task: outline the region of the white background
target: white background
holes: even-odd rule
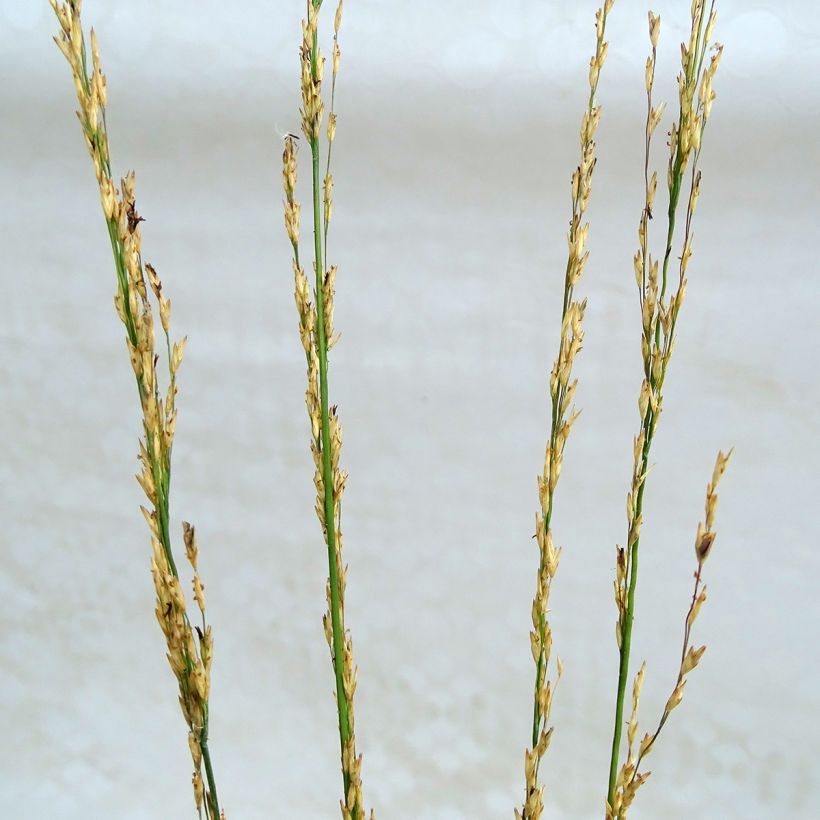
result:
[[[593,36],[593,2],[348,2],[343,23],[331,257],[339,266],[332,390],[345,427],[347,614],[360,670],[356,714],[366,799],[385,820],[509,817],[521,798],[533,675],[527,632],[538,557],[531,536],[547,421],[546,381],[557,339],[569,190]],[[817,469],[820,453],[817,233],[820,172],[820,15],[812,2],[719,2],[717,38],[727,44],[706,144],[689,288],[647,495],[634,659],[649,659],[642,714],[649,729],[673,683],[693,564],[692,542],[715,452],[735,444],[737,453],[722,487],[716,548],[706,568],[710,594],[694,638],[710,647],[651,760],[653,773],[632,814],[644,818],[813,818],[820,798]],[[109,90],[109,124],[115,168],[136,168],[145,250],[174,301],[174,331],[191,337],[181,379],[172,514],[196,522],[216,642],[211,734],[221,798],[230,818],[336,817],[340,784],[331,669],[321,628],[326,557],[315,518],[289,253],[282,225],[278,130],[298,130],[299,2],[85,2],[83,19],[98,30]],[[0,481],[0,803],[9,817],[47,819],[194,817],[185,731],[157,627],[135,468],[139,418],[120,326],[111,305],[115,282],[95,185],[76,122],[69,70],[49,38],[57,29],[45,0],[0,2],[0,340]],[[640,374],[639,321],[631,263],[640,208],[645,5],[618,0],[609,25],[610,55],[598,90],[604,107],[590,216],[592,256],[580,289],[589,297],[586,346],[578,362],[580,418],[568,447],[553,530],[565,550],[553,597],[554,648],[567,667],[554,707],[555,737],[543,767],[549,818],[601,818],[617,663],[611,588],[615,543],[622,540]],[[658,91],[674,109],[676,67],[690,3],[657,3],[663,22]]]

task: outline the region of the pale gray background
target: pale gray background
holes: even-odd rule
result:
[[[332,259],[340,265],[331,387],[346,430],[346,557],[351,566],[347,613],[360,669],[357,722],[367,801],[387,820],[509,817],[522,792],[533,674],[527,635],[537,556],[531,536],[546,424],[546,377],[556,344],[570,169],[575,162],[595,2],[349,2],[343,22]],[[815,3],[721,0],[717,37],[727,44],[707,146],[691,280],[648,492],[635,656],[649,658],[643,717],[654,720],[672,684],[693,562],[691,545],[716,449],[738,448],[722,489],[717,547],[706,571],[711,594],[694,638],[710,648],[651,763],[655,773],[633,812],[636,818],[813,818],[820,799],[817,470],[819,451],[817,224],[820,22]],[[222,800],[231,818],[336,817],[340,789],[331,670],[320,624],[326,560],[314,514],[303,395],[304,374],[280,204],[280,131],[297,130],[299,2],[87,2],[83,18],[98,29],[110,94],[109,120],[115,169],[137,168],[146,258],[156,265],[174,302],[174,330],[191,336],[181,380],[173,513],[197,522],[215,641],[212,740]],[[2,553],[0,568],[0,804],[9,818],[192,818],[185,730],[156,624],[135,459],[139,420],[132,380],[112,302],[115,281],[94,182],[77,125],[69,71],[49,39],[56,27],[45,0],[0,2],[0,262]],[[631,264],[640,207],[645,2],[618,0],[610,24],[611,55],[601,82],[600,160],[590,210],[592,255],[581,290],[590,298],[578,397],[584,412],[569,445],[554,531],[565,551],[552,602],[556,649],[567,669],[554,709],[556,736],[543,768],[551,819],[601,817],[616,670],[611,585],[615,542],[622,539],[640,373],[637,306]],[[663,20],[659,92],[674,105],[674,75],[690,2],[656,3]]]

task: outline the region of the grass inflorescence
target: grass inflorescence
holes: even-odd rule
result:
[[[322,528],[328,555],[329,575],[326,588],[327,608],[323,622],[334,671],[343,782],[342,817],[346,820],[361,820],[364,816],[361,776],[362,757],[357,753],[354,725],[354,696],[358,673],[353,661],[352,639],[345,625],[345,596],[347,569],[342,560],[341,502],[348,474],[340,466],[342,431],[336,406],[330,404],[328,371],[329,363],[328,353],[336,341],[333,321],[336,266],[327,264],[327,239],[332,210],[331,150],[336,133],[335,91],[340,59],[338,39],[343,7],[340,0],[334,17],[332,54],[331,107],[324,132],[326,139],[326,162],[323,176],[321,170],[322,136],[325,109],[323,95],[324,58],[317,42],[321,0],[308,0],[306,18],[302,24],[302,41],[300,52],[302,106],[301,113],[302,131],[310,147],[311,169],[314,286],[312,290],[300,258],[299,237],[301,208],[296,198],[297,166],[297,137],[286,135],[283,156],[283,173],[285,224],[292,251],[300,339],[307,359],[307,381],[306,401],[311,431],[311,450],[314,461],[314,483],[317,494],[315,509]]]
[[[573,405],[577,382],[572,376],[573,363],[583,343],[583,322],[586,300],[575,299],[575,290],[590,253],[585,248],[590,225],[584,219],[591,193],[592,177],[596,162],[594,137],[602,109],[595,103],[598,80],[608,52],[608,44],[605,40],[606,21],[615,0],[607,0],[595,14],[596,46],[589,68],[589,95],[580,130],[580,162],[572,174],[571,185],[572,212],[568,237],[568,258],[565,273],[558,353],[550,375],[551,421],[542,474],[538,478],[539,511],[536,516],[536,538],[539,549],[539,565],[535,595],[532,606],[531,650],[536,669],[531,746],[525,751],[525,796],[521,810],[515,809],[516,817],[526,820],[539,820],[543,811],[543,787],[539,785],[539,765],[550,743],[552,731],[549,721],[554,689],[561,675],[562,665],[558,659],[554,685],[547,677],[547,668],[551,657],[552,635],[548,619],[550,589],[558,567],[561,550],[554,545],[551,526],[555,493],[561,471],[564,449],[573,425],[580,414]]]
[[[198,551],[195,528],[183,522],[184,550],[193,570],[193,596],[197,606],[196,625],[192,625],[173,552],[169,520],[172,450],[177,418],[177,374],[182,361],[186,338],[172,344],[170,334],[171,303],[153,266],[142,261],[141,218],[136,210],[134,172],[127,173],[117,189],[112,178],[106,115],[107,91],[95,32],[90,30],[91,60],[90,67],[80,15],[82,0],[70,0],[62,4],[49,0],[60,24],[60,33],[54,40],[70,66],[79,104],[77,114],[94,169],[117,274],[116,311],[125,328],[129,358],[135,376],[142,415],[142,436],[139,448],[140,472],[136,477],[149,503],[141,509],[150,531],[152,550],[151,566],[156,593],[156,617],[166,640],[168,661],[178,682],[180,706],[189,730],[188,741],[194,769],[192,780],[196,807],[201,818],[204,809],[209,820],[217,820],[221,817],[209,745],[209,701],[213,639],[211,627],[206,623],[204,588],[198,570]],[[155,317],[149,293],[154,296],[163,338],[158,349],[155,340]],[[163,399],[158,368],[161,361],[166,365],[168,386]]]
[[[641,428],[634,440],[634,462],[630,489],[627,496],[627,546],[617,548],[615,594],[618,616],[615,633],[620,657],[607,797],[607,819],[624,820],[636,793],[650,775],[639,768],[674,708],[681,702],[687,675],[697,664],[706,648],[692,649],[689,644],[690,629],[706,596],[701,587],[701,570],[715,537],[712,527],[717,500],[716,487],[730,457],[719,452],[715,469],[707,494],[706,524],[699,527],[696,543],[697,567],[693,602],[687,615],[683,651],[675,687],[666,704],[656,731],[645,736],[636,749],[638,705],[646,667],[642,665],[633,684],[632,707],[627,726],[626,762],[619,766],[636,602],[640,538],[644,515],[644,500],[652,446],[663,407],[663,387],[674,348],[676,327],[687,288],[687,271],[693,248],[692,224],[700,190],[701,173],[698,167],[703,137],[715,97],[713,82],[723,49],[716,43],[707,62],[716,17],[714,0],[708,8],[705,0],[692,0],[689,42],[681,45],[682,67],[678,77],[679,113],[669,132],[667,224],[662,262],[652,256],[649,246],[649,230],[658,183],[657,172],[649,173],[652,137],[664,114],[664,105],[654,105],[653,92],[661,17],[648,12],[651,53],[646,62],[645,81],[647,104],[644,170],[645,200],[639,223],[639,248],[633,260],[640,307],[643,378],[638,401]],[[678,215],[688,182],[688,190],[684,202],[683,239],[676,276],[671,267]]]
[[[699,164],[703,136],[715,96],[713,85],[723,46],[711,43],[716,17],[714,0],[692,0],[689,42],[681,45],[682,69],[678,78],[679,113],[669,132],[667,225],[661,263],[649,251],[649,230],[658,184],[657,172],[649,173],[652,137],[663,117],[664,105],[654,105],[653,92],[661,18],[650,11],[648,15],[651,50],[645,69],[647,108],[645,129],[644,202],[639,223],[639,248],[633,260],[640,304],[643,378],[639,396],[640,430],[635,439],[631,487],[627,497],[627,547],[617,547],[615,593],[618,612],[616,631],[619,661],[615,716],[605,812],[607,820],[625,820],[636,793],[649,776],[641,767],[672,712],[682,700],[688,674],[698,665],[706,648],[691,645],[691,629],[707,596],[701,574],[715,538],[716,488],[732,454],[719,453],[707,494],[705,520],[698,527],[695,543],[696,567],[692,599],[686,615],[678,675],[655,729],[637,743],[639,701],[646,668],[644,663],[633,681],[631,712],[625,725],[624,714],[636,601],[640,536],[644,513],[644,496],[652,446],[663,403],[663,388],[674,345],[676,328],[687,285],[687,271],[693,248],[692,224],[700,190],[701,176]],[[590,97],[581,130],[581,162],[572,176],[572,214],[569,233],[569,257],[565,273],[558,355],[550,375],[551,422],[543,472],[538,481],[540,509],[535,522],[540,559],[530,638],[536,674],[531,745],[525,751],[525,800],[515,817],[538,819],[543,811],[543,787],[539,783],[539,765],[553,735],[549,720],[554,690],[563,670],[559,659],[554,685],[546,677],[553,642],[548,617],[549,596],[561,553],[553,541],[551,523],[565,444],[578,414],[572,403],[578,382],[571,378],[573,362],[583,343],[583,319],[586,300],[575,300],[574,291],[589,253],[584,249],[590,224],[582,222],[589,197],[595,150],[594,133],[601,112],[595,101],[598,80],[607,50],[604,34],[607,16],[613,4],[609,0],[596,14],[596,51],[589,65]],[[683,210],[683,236],[676,276],[672,264],[679,211]],[[620,763],[623,726],[627,727],[626,761]]]
[[[658,186],[658,172],[650,172],[652,141],[666,109],[653,98],[661,18],[648,12],[650,51],[645,70],[646,109],[643,173],[644,193],[634,265],[641,324],[642,377],[638,400],[640,428],[633,442],[633,463],[627,502],[627,545],[617,547],[614,589],[617,608],[618,673],[605,812],[606,820],[625,820],[636,795],[651,773],[643,768],[671,714],[682,701],[689,673],[699,665],[706,648],[692,643],[692,629],[707,596],[702,571],[714,545],[718,486],[732,454],[719,452],[706,493],[705,514],[696,531],[694,585],[686,613],[677,675],[659,718],[639,741],[639,702],[647,668],[642,663],[628,694],[645,494],[652,447],[663,407],[663,392],[685,294],[693,244],[692,226],[701,186],[700,154],[715,95],[713,85],[723,47],[711,42],[716,19],[715,0],[692,0],[690,38],[681,47],[682,65],[678,80],[678,116],[669,129],[666,221],[661,254],[655,258],[650,249],[650,231]],[[190,615],[173,551],[170,524],[171,460],[177,417],[177,379],[186,340],[170,341],[171,304],[154,267],[142,259],[141,218],[136,207],[134,172],[127,173],[116,186],[112,176],[106,118],[107,89],[95,33],[90,31],[90,60],[80,17],[81,0],[50,1],[61,28],[55,40],[70,66],[79,104],[78,118],[95,173],[116,271],[115,309],[123,325],[142,415],[138,481],[148,500],[142,511],[150,531],[157,618],[165,639],[169,661],[176,680],[192,758],[194,801],[200,820],[222,820],[209,744],[209,702],[214,637],[206,619],[204,587],[198,569],[199,552],[195,527],[183,521],[182,542],[191,568],[196,615]],[[333,20],[330,92],[323,89],[325,60],[318,42],[322,0],[307,0],[299,51],[301,82],[301,130],[310,153],[311,277],[306,273],[300,250],[301,205],[296,195],[300,137],[285,136],[282,169],[285,229],[291,246],[299,335],[308,366],[306,398],[316,494],[315,507],[327,551],[328,574],[323,625],[333,668],[343,790],[340,805],[343,820],[365,820],[361,758],[356,745],[354,706],[357,678],[350,632],[346,629],[345,596],[348,571],[342,557],[341,503],[348,475],[340,466],[342,431],[337,408],[330,400],[329,353],[338,339],[333,322],[337,267],[328,262],[328,237],[333,208],[332,151],[336,133],[335,93],[340,61],[339,34],[344,4],[339,0]],[[595,50],[589,65],[589,93],[580,128],[580,159],[571,176],[571,211],[557,354],[549,376],[550,422],[542,472],[539,476],[535,537],[540,552],[529,643],[535,668],[531,733],[525,753],[523,802],[515,809],[516,820],[540,820],[545,810],[540,767],[552,737],[551,714],[554,692],[563,671],[560,659],[550,673],[552,654],[549,600],[561,553],[553,540],[552,521],[566,444],[576,421],[574,364],[583,344],[586,301],[575,293],[589,257],[587,212],[597,158],[595,137],[601,114],[596,92],[608,51],[605,28],[615,0],[605,0],[595,15]],[[156,315],[162,336],[158,345]]]

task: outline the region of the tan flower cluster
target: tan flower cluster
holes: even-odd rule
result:
[[[310,146],[312,163],[314,255],[315,286],[312,290],[300,261],[299,242],[300,205],[295,196],[297,180],[297,138],[290,134],[284,139],[283,174],[285,225],[293,250],[293,265],[300,338],[307,360],[307,381],[306,402],[311,431],[311,450],[314,461],[315,509],[321,525],[328,551],[329,575],[326,588],[327,610],[322,618],[335,674],[344,792],[341,808],[343,820],[360,820],[364,817],[361,774],[362,758],[356,751],[354,724],[354,697],[357,680],[350,633],[345,628],[345,594],[347,571],[342,559],[341,502],[347,478],[339,463],[342,440],[342,431],[336,407],[329,404],[328,375],[328,352],[337,340],[333,324],[336,265],[325,267],[328,226],[331,218],[333,178],[330,172],[330,158],[337,120],[334,110],[335,88],[340,59],[338,36],[342,14],[342,2],[337,7],[334,24],[331,105],[327,128],[327,163],[323,180],[319,178],[320,141],[325,107],[322,98],[323,57],[318,46],[318,22],[321,3],[308,2],[308,17],[302,24],[303,39],[300,51],[302,102],[302,130]]]
[[[663,115],[664,105],[654,106],[652,97],[661,18],[649,11],[650,55],[646,64],[647,116],[645,130],[645,202],[638,226],[639,247],[633,261],[641,311],[643,378],[638,401],[641,429],[634,442],[631,486],[627,496],[627,545],[617,548],[615,590],[617,610],[616,639],[620,655],[619,686],[606,817],[624,820],[637,790],[649,775],[637,771],[642,757],[647,754],[658,734],[646,736],[634,756],[638,701],[644,674],[643,665],[634,683],[632,713],[627,726],[627,760],[619,769],[617,765],[625,687],[628,670],[637,578],[637,557],[643,518],[643,502],[650,452],[663,404],[663,385],[674,347],[676,325],[687,287],[686,271],[692,252],[692,221],[698,198],[701,177],[698,165],[702,137],[715,95],[712,85],[723,48],[716,44],[708,64],[704,64],[716,18],[713,1],[707,12],[706,0],[693,0],[689,43],[681,45],[682,69],[678,77],[679,115],[669,133],[668,189],[669,193],[668,226],[662,265],[648,251],[648,233],[657,187],[657,173],[649,174],[651,138]],[[683,243],[676,282],[667,296],[677,211],[688,168],[691,180],[686,204]],[[688,629],[678,682],[668,701],[657,733],[682,699],[686,673],[697,665],[703,650],[688,650]],[[717,483],[728,459],[720,453],[713,485]],[[715,537],[711,530],[716,495],[705,531],[706,542]]]
[[[590,90],[588,106],[583,116],[580,132],[580,163],[573,172],[571,181],[572,215],[568,237],[568,257],[565,275],[561,329],[558,353],[550,375],[551,425],[542,474],[537,478],[540,510],[536,517],[536,537],[540,556],[536,592],[532,607],[531,651],[536,668],[534,695],[532,744],[525,752],[525,797],[521,809],[515,809],[516,817],[525,820],[537,820],[543,812],[543,786],[539,785],[539,764],[550,743],[552,728],[548,725],[554,688],[561,676],[562,662],[558,661],[555,685],[547,677],[547,668],[551,657],[552,637],[548,617],[548,608],[551,585],[558,568],[561,550],[554,545],[551,528],[554,495],[560,475],[565,445],[573,425],[580,414],[572,405],[578,380],[571,380],[573,363],[583,344],[583,321],[586,302],[574,299],[574,288],[580,279],[589,254],[585,247],[590,224],[583,222],[591,191],[591,181],[596,161],[594,136],[600,117],[600,107],[594,103],[600,73],[606,58],[609,44],[604,40],[607,17],[615,0],[607,0],[596,14],[596,51],[590,61],[589,78]]]
[[[194,764],[193,787],[198,811],[204,806],[212,820],[220,817],[212,773],[206,790],[201,775],[203,756],[208,770],[208,704],[213,643],[211,628],[206,625],[204,588],[197,570],[198,553],[194,528],[185,522],[183,535],[186,553],[194,571],[193,594],[201,614],[202,628],[196,627],[196,637],[187,614],[186,602],[172,553],[169,525],[169,502],[172,448],[176,424],[177,372],[181,364],[186,340],[171,344],[169,333],[171,302],[162,294],[162,284],[153,266],[142,261],[140,221],[136,208],[134,172],[127,173],[117,190],[112,180],[105,115],[106,89],[96,37],[91,30],[91,73],[87,72],[87,58],[80,16],[81,0],[61,4],[50,0],[61,27],[55,41],[70,65],[79,103],[78,116],[99,187],[103,212],[108,226],[118,280],[115,308],[125,327],[130,361],[136,378],[142,411],[144,437],[140,443],[139,459],[142,470],[136,477],[148,500],[150,508],[140,507],[150,529],[152,548],[152,572],[156,593],[156,616],[167,642],[169,663],[178,682],[180,706],[189,728],[189,745]],[[155,324],[149,289],[156,301],[163,333],[169,385],[163,399],[157,367],[160,359],[155,342]]]

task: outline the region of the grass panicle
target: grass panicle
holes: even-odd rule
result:
[[[573,404],[577,383],[572,377],[573,363],[583,343],[583,322],[586,300],[577,300],[574,292],[590,254],[585,248],[590,224],[584,220],[591,192],[592,177],[596,162],[594,137],[602,110],[596,103],[596,93],[600,74],[608,52],[608,44],[605,40],[606,21],[615,0],[606,0],[595,16],[596,48],[589,67],[589,95],[580,130],[580,162],[572,174],[571,185],[572,212],[568,237],[568,257],[565,274],[558,353],[550,375],[551,421],[542,474],[538,478],[539,511],[536,516],[536,538],[540,556],[536,590],[531,610],[533,629],[530,634],[532,656],[536,668],[531,746],[525,750],[525,795],[522,807],[514,812],[522,820],[539,820],[543,811],[543,786],[539,785],[539,766],[550,742],[552,730],[549,722],[553,693],[563,670],[558,659],[555,684],[548,679],[547,670],[551,656],[552,636],[548,618],[549,595],[560,557],[560,549],[554,545],[551,526],[555,492],[562,466],[564,449],[572,427],[579,415]]]
[[[643,767],[666,723],[683,698],[689,674],[699,665],[706,648],[692,643],[692,630],[708,594],[702,574],[716,538],[717,489],[733,452],[719,452],[706,492],[705,514],[696,531],[694,585],[685,618],[677,675],[658,721],[640,738],[639,706],[647,668],[643,662],[628,692],[644,500],[652,446],[663,407],[663,393],[693,250],[692,226],[701,186],[700,153],[715,96],[713,85],[723,48],[712,41],[716,17],[714,0],[692,0],[690,38],[681,46],[682,66],[678,79],[678,116],[669,129],[666,224],[661,254],[655,258],[649,247],[659,173],[650,170],[653,137],[665,114],[653,98],[660,29],[660,16],[648,12],[650,51],[645,70],[644,192],[634,267],[641,321],[642,380],[638,400],[640,427],[634,440],[625,547],[616,547],[615,592],[619,665],[605,814],[607,820],[625,820],[637,793],[651,774]],[[168,660],[176,679],[192,759],[194,802],[200,820],[222,820],[209,744],[209,714],[213,635],[208,623],[195,527],[183,521],[182,542],[193,575],[192,610],[188,606],[174,555],[170,525],[171,462],[177,418],[177,378],[187,340],[171,341],[171,305],[155,268],[142,259],[141,216],[137,212],[133,171],[114,184],[106,120],[107,88],[93,29],[88,50],[80,18],[81,0],[49,0],[60,25],[55,41],[70,67],[79,104],[78,117],[96,177],[116,273],[115,309],[123,325],[142,415],[138,481],[148,502],[141,509],[149,528],[156,617],[165,638]],[[348,475],[340,466],[342,427],[329,391],[329,353],[338,339],[333,322],[337,267],[328,262],[328,239],[333,210],[332,156],[337,124],[335,102],[343,1],[339,0],[333,20],[330,90],[323,89],[325,59],[318,44],[322,0],[307,0],[300,45],[301,130],[310,153],[312,276],[307,275],[300,253],[301,206],[297,196],[300,136],[286,135],[283,150],[284,223],[291,246],[299,334],[307,365],[306,403],[314,468],[315,506],[327,550],[328,574],[323,624],[334,676],[343,792],[340,802],[342,820],[365,820],[361,755],[357,752],[354,713],[357,672],[344,608],[348,570],[342,558],[341,504]],[[595,17],[596,42],[588,73],[589,93],[580,129],[580,160],[571,177],[571,212],[557,354],[549,376],[550,421],[542,471],[537,480],[539,508],[534,521],[539,560],[529,640],[535,669],[531,736],[525,749],[523,802],[514,809],[517,820],[540,820],[545,808],[539,768],[552,738],[551,707],[563,666],[558,658],[551,672],[552,633],[549,621],[549,599],[561,554],[552,537],[553,513],[566,444],[576,420],[574,364],[583,344],[586,301],[575,294],[589,256],[587,211],[596,161],[596,132],[601,113],[596,90],[607,55],[606,25],[615,0],[604,0]]]
[[[149,503],[141,509],[150,531],[152,550],[151,567],[156,593],[156,617],[167,643],[167,658],[178,683],[180,706],[189,730],[188,743],[193,762],[193,789],[198,816],[218,820],[221,816],[208,741],[210,687],[213,640],[211,627],[206,623],[204,586],[198,572],[198,549],[194,526],[183,522],[184,549],[193,571],[193,593],[200,625],[192,626],[174,557],[169,522],[171,459],[176,423],[177,374],[182,361],[186,338],[172,344],[170,334],[171,304],[154,267],[142,260],[141,220],[136,208],[134,172],[127,173],[117,189],[112,178],[106,116],[107,91],[95,32],[90,32],[91,60],[90,67],[80,15],[82,0],[50,1],[61,28],[54,40],[70,66],[79,104],[77,113],[87,148],[93,164],[118,279],[114,307],[126,330],[126,343],[137,386],[142,415],[142,434],[138,456],[141,469],[136,477]],[[154,298],[164,339],[158,351],[155,341],[155,316],[150,294]],[[158,366],[161,360],[167,367],[167,390],[163,398]]]
[[[340,59],[338,37],[342,14],[342,1],[337,6],[333,28],[331,106],[326,128],[326,165],[321,175],[322,127],[325,109],[322,88],[325,61],[318,44],[318,30],[321,0],[308,0],[306,18],[303,22],[300,55],[302,101],[302,130],[310,148],[311,160],[314,286],[312,290],[300,258],[299,247],[300,205],[296,198],[297,168],[297,136],[286,135],[283,156],[283,174],[285,226],[293,251],[293,266],[300,339],[307,359],[307,381],[306,402],[311,431],[311,450],[314,462],[314,483],[317,494],[315,509],[321,525],[328,553],[329,576],[326,588],[327,610],[323,617],[324,630],[330,650],[335,679],[343,785],[342,820],[362,820],[364,816],[361,775],[362,757],[357,753],[354,726],[354,696],[357,680],[357,671],[353,661],[352,639],[345,626],[345,596],[347,569],[342,558],[341,502],[348,474],[340,468],[342,431],[336,406],[330,404],[328,371],[329,365],[328,353],[336,341],[333,320],[336,265],[327,266],[327,240],[332,211],[331,151],[336,132],[335,91]]]
[[[667,231],[661,265],[649,251],[649,228],[658,181],[657,172],[649,173],[652,136],[663,117],[664,105],[653,105],[653,89],[661,18],[649,11],[650,54],[645,73],[647,105],[644,172],[645,200],[639,223],[639,248],[633,260],[641,314],[643,378],[638,401],[641,428],[634,441],[634,460],[630,490],[627,496],[627,547],[617,547],[615,591],[617,610],[616,637],[619,654],[619,672],[606,807],[606,816],[612,820],[624,820],[637,791],[650,775],[639,768],[670,714],[682,698],[687,675],[700,659],[704,649],[694,650],[689,645],[689,633],[696,614],[705,599],[705,590],[700,589],[702,565],[714,540],[713,521],[717,497],[714,490],[729,458],[720,454],[708,493],[706,524],[698,530],[698,563],[692,607],[688,613],[683,652],[678,678],[655,733],[645,736],[636,750],[635,743],[638,727],[638,704],[645,671],[643,664],[634,682],[631,715],[627,723],[626,761],[619,766],[636,597],[640,536],[643,519],[643,506],[652,445],[663,406],[663,391],[667,370],[674,348],[676,326],[687,288],[687,270],[693,247],[692,222],[700,191],[701,173],[698,167],[703,137],[715,96],[713,84],[723,47],[716,43],[707,62],[716,16],[713,1],[692,0],[689,42],[681,44],[682,68],[678,77],[679,113],[669,132]],[[683,237],[676,277],[670,270],[678,216],[681,206],[684,214]],[[688,180],[688,192],[681,202]]]

